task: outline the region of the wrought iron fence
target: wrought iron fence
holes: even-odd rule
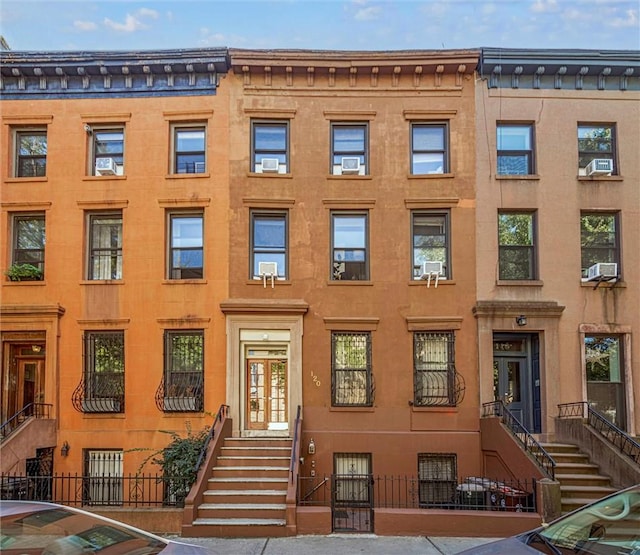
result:
[[[140,474],[121,476],[113,476],[109,475],[95,476],[72,474],[56,474],[48,476],[31,476],[23,474],[0,474],[0,499],[15,499],[39,501],[48,501],[70,506],[110,506],[135,507],[182,507],[184,499],[170,495],[176,484],[188,483],[190,479],[183,477],[171,477],[155,474]]]
[[[619,428],[591,406],[588,402],[580,401],[582,402],[567,403],[558,405],[559,413],[559,418],[586,418],[588,423],[599,435],[605,439],[622,453],[632,459],[636,464],[640,464],[640,444],[625,432]]]
[[[38,403],[30,403],[23,408],[0,426],[0,441],[2,441],[12,433],[23,423],[30,418],[49,418],[50,412],[52,405],[50,404]]]
[[[483,409],[482,417],[493,416],[501,417],[502,422],[511,433],[520,443],[527,453],[533,457],[542,471],[551,479],[555,479],[555,461],[552,457],[537,441],[532,435],[507,408],[502,401],[496,401],[489,403],[482,404]]]
[[[493,479],[485,477],[467,477],[452,485],[447,482],[446,488],[440,488],[430,480],[424,480],[414,476],[376,476],[365,476],[369,485],[371,498],[367,497],[367,502],[373,508],[473,510],[524,512],[536,512],[537,483],[534,478],[513,480],[509,479]],[[326,475],[313,477],[299,477],[298,504],[308,506],[336,506],[336,497],[335,484],[340,483],[341,479],[352,479],[354,476]],[[342,497],[338,499],[340,507],[362,507],[363,499],[359,497],[350,502]],[[437,495],[430,495],[431,488],[437,488]],[[365,477],[355,476],[359,479]]]

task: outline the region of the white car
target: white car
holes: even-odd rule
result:
[[[463,551],[458,555],[533,555],[541,553],[549,555],[640,555],[640,483],[573,511],[549,524],[525,533]]]
[[[213,553],[203,547],[172,541],[117,521],[79,509],[51,503],[7,500],[0,502],[0,551],[5,555],[85,555],[93,553],[104,555],[128,554],[135,555],[149,555],[153,554],[172,555],[204,555]]]

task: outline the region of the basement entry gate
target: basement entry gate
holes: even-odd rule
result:
[[[335,472],[332,478],[332,532],[372,533],[374,520],[373,503],[373,477],[371,473],[371,459],[370,454],[334,454],[334,461]]]

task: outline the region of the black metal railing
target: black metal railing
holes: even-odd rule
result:
[[[83,377],[71,396],[73,406],[78,412],[89,413],[122,413],[125,409],[124,380],[124,372],[95,372]]]
[[[619,451],[633,460],[636,464],[640,464],[640,444],[625,432],[619,428],[594,408],[588,402],[582,401],[581,402],[567,403],[558,405],[559,413],[559,418],[586,418],[589,425],[602,437]]]
[[[5,440],[9,436],[26,421],[31,418],[49,418],[52,405],[43,403],[29,403],[0,426],[0,442]]]
[[[541,470],[551,479],[555,479],[555,470],[556,462],[552,457],[537,441],[531,434],[504,404],[501,400],[482,404],[483,411],[481,416],[485,417],[494,416],[500,417],[503,424],[519,442],[526,452],[532,456]]]
[[[204,409],[204,378],[202,372],[182,372],[180,373],[172,373],[162,380],[156,391],[155,398],[157,409],[164,412],[202,412]]]
[[[297,456],[298,450],[298,445],[299,439],[298,434],[300,426],[301,416],[301,406],[298,404],[296,418],[294,426],[294,435],[292,443],[292,448],[290,460],[290,483],[294,483],[294,474],[295,460]]]
[[[447,369],[440,371],[435,371],[431,370],[415,372],[414,377],[414,399],[413,404],[418,407],[435,406],[458,406],[464,398],[466,387],[463,376],[457,372],[453,365],[448,365]]]
[[[101,475],[56,474],[46,476],[19,474],[0,474],[0,500],[16,499],[53,502],[69,506],[110,506],[135,507],[181,507],[184,500],[169,494],[171,484],[186,482],[189,478],[181,477],[169,477],[157,474]]]
[[[474,510],[524,512],[536,512],[537,484],[535,479],[500,480],[483,477],[467,477],[461,480],[447,481],[440,484],[433,480],[422,479],[415,476],[327,475],[312,477],[299,477],[299,505],[312,506],[333,506],[338,495],[339,505],[359,507],[365,504],[374,508]],[[347,492],[360,492],[345,498],[345,490],[340,495],[336,491],[336,484],[344,484],[355,480],[358,488],[347,488]]]
[[[197,474],[201,466],[204,461],[209,445],[211,441],[214,437],[216,426],[224,421],[228,415],[229,407],[228,405],[222,404],[219,408],[217,413],[205,440],[196,463],[194,470]]]

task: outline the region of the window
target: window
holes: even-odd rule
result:
[[[92,132],[93,141],[92,160],[92,165],[91,169],[92,175],[101,176],[106,176],[123,175],[124,171],[124,128],[104,129],[96,129],[94,128]]]
[[[613,335],[587,335],[585,339],[585,352],[587,395],[587,399],[590,406],[622,430],[626,430],[626,413],[625,386],[623,352],[623,336]]]
[[[286,212],[267,212],[251,211],[251,267],[250,271],[252,279],[262,279],[261,269],[273,270],[271,263],[275,263],[277,272],[275,277],[286,280],[287,274],[288,242],[288,217]]]
[[[92,331],[85,332],[84,343],[85,368],[84,381],[84,397],[82,401],[82,411],[87,412],[124,412],[124,373],[125,369],[124,348],[124,331]]]
[[[416,175],[438,174],[449,173],[448,148],[448,125],[444,123],[412,123],[411,128],[411,174]]]
[[[206,169],[206,128],[203,126],[182,126],[173,128],[174,160],[174,164],[173,173],[177,174],[192,173],[205,173]]]
[[[89,239],[88,280],[117,280],[122,279],[122,212],[112,213],[93,213],[88,215]]]
[[[167,330],[164,337],[165,343],[164,386],[164,411],[203,411],[204,391],[203,387],[204,375],[204,334],[203,330],[177,331],[171,331]]]
[[[335,501],[338,503],[346,503],[350,507],[357,506],[361,503],[363,507],[368,507],[372,500],[372,489],[371,454],[367,453],[336,453],[334,456],[334,472],[336,477],[335,488]]]
[[[534,213],[526,212],[503,212],[498,215],[499,261],[499,280],[532,280],[536,278],[534,231]]]
[[[16,148],[15,177],[41,177],[46,175],[47,151],[47,132],[43,129],[35,130],[20,130],[15,132]]]
[[[344,213],[332,212],[331,216],[332,234],[332,280],[369,280],[368,253],[368,213]]]
[[[581,218],[581,259],[582,277],[587,278],[589,267],[597,263],[618,263],[618,274],[620,274],[619,239],[618,228],[618,213],[582,213]]]
[[[186,213],[182,214],[169,214],[170,237],[169,256],[169,279],[203,279],[203,215],[199,213]]]
[[[426,211],[428,212],[412,212],[412,234],[413,256],[413,279],[420,280],[424,269],[431,271],[438,268],[440,278],[450,279],[449,244],[449,213]]]
[[[44,214],[39,213],[37,214],[26,214],[14,215],[13,220],[13,242],[12,265],[29,265],[35,267],[38,271],[33,273],[38,279],[42,279],[44,274],[45,234],[45,218]]]
[[[414,406],[455,406],[457,402],[457,395],[455,361],[455,335],[451,332],[414,332]]]
[[[332,332],[332,406],[373,406],[373,382],[371,360],[371,334],[367,332]]]
[[[455,503],[455,496],[457,484],[457,459],[455,454],[451,454],[419,453],[418,458],[419,490],[419,501],[421,506],[448,506]]]
[[[288,173],[289,169],[288,150],[289,152],[289,126],[288,122],[278,121],[254,121],[252,124],[252,164],[251,171],[258,173]]]
[[[331,123],[332,174],[337,175],[363,175],[368,174],[368,124],[353,124]]]
[[[530,175],[534,173],[533,128],[532,124],[512,124],[498,123],[497,128],[497,175]]]
[[[87,478],[83,493],[83,504],[92,505],[121,505],[123,497],[123,450],[96,450],[86,449],[84,453],[84,474]]]
[[[578,124],[578,145],[579,167],[578,171],[579,175],[588,175],[587,166],[595,159],[602,159],[611,160],[612,168],[612,174],[617,175],[618,173],[616,161],[615,126],[604,124]]]

